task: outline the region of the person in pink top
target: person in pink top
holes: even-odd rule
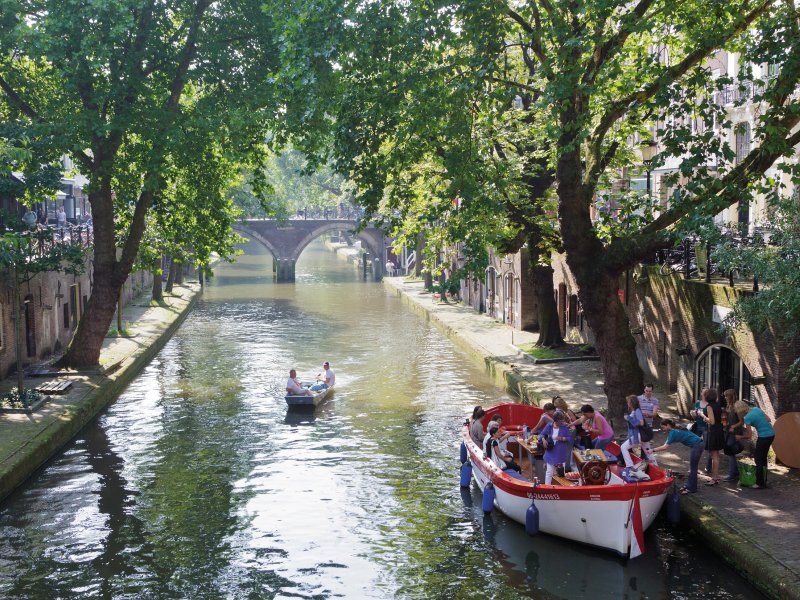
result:
[[[571,423],[570,427],[582,424],[584,430],[594,435],[592,446],[595,449],[605,449],[608,444],[612,441],[614,433],[610,425],[601,413],[596,413],[593,407],[589,404],[581,406],[581,414],[583,415]]]

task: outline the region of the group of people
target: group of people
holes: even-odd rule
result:
[[[658,465],[654,453],[663,452],[673,444],[680,443],[690,448],[690,469],[686,484],[681,490],[682,495],[697,492],[699,463],[704,449],[709,454],[705,472],[709,477],[706,486],[718,485],[722,481],[739,481],[739,470],[736,456],[753,436],[753,429],[757,434],[754,455],[756,467],[756,483],[751,489],[762,489],[766,487],[767,457],[775,435],[769,419],[761,409],[736,399],[736,392],[732,389],[723,391],[724,405],[719,399],[717,389],[705,388],[690,415],[694,420],[689,430],[678,428],[673,418],[661,419],[661,430],[668,434],[665,443],[653,449],[650,442],[641,439],[642,428],[647,424],[652,430],[653,418],[658,414],[658,402],[653,396],[653,385],[648,383],[642,396],[630,395],[627,399],[629,413],[626,417],[628,424],[628,438],[621,448],[626,467],[633,465],[629,450],[638,445],[649,463]],[[725,477],[720,477],[721,451],[728,456],[728,471]]]
[[[678,427],[674,419],[668,418],[661,419],[660,428],[667,436],[666,441],[658,447],[652,447],[652,433],[655,419],[659,416],[659,402],[654,393],[653,384],[647,383],[641,395],[627,395],[628,413],[626,417],[628,432],[627,439],[621,446],[622,457],[627,467],[633,467],[632,449],[638,447],[647,463],[658,466],[656,454],[665,451],[673,444],[680,443],[690,448],[690,469],[686,484],[681,490],[682,495],[697,492],[699,462],[704,449],[709,455],[705,471],[709,478],[705,485],[713,486],[722,481],[739,481],[739,471],[736,456],[756,432],[757,438],[753,452],[756,466],[756,483],[751,489],[766,488],[767,456],[775,435],[769,419],[762,410],[737,399],[735,391],[730,389],[723,392],[724,405],[719,401],[716,389],[706,388],[690,414],[694,422],[689,430]],[[580,416],[576,416],[560,396],[555,396],[552,402],[544,403],[542,417],[529,433],[540,436],[546,467],[545,484],[550,484],[559,468],[570,470],[573,447],[604,450],[614,437],[613,429],[604,416],[588,404],[581,406]],[[493,416],[484,434],[481,418],[486,414],[480,406],[475,406],[471,420],[470,433],[473,440],[500,469],[520,471],[506,445],[511,434],[502,429],[502,418],[498,415]],[[727,475],[720,479],[721,451],[729,457]]]
[[[580,410],[581,416],[576,416],[569,408],[565,400],[559,396],[555,396],[552,402],[545,403],[540,421],[529,432],[540,437],[544,453],[543,458],[546,465],[545,484],[551,484],[558,469],[570,469],[573,447],[604,449],[613,438],[613,430],[605,418],[589,404],[583,405]],[[519,472],[520,468],[507,448],[508,439],[512,434],[502,429],[502,416],[494,415],[488,425],[484,434],[482,422],[485,412],[479,405],[473,411],[470,428],[470,434],[473,440],[500,469]]]
[[[24,214],[22,219],[29,229],[44,228],[48,225],[48,216],[44,207],[39,207],[38,212],[34,212],[32,208],[28,208]],[[62,228],[66,226],[67,218],[63,206],[60,206],[56,213],[56,225],[58,228]]]
[[[286,389],[287,395],[296,396],[312,396],[316,393],[331,387],[335,386],[335,372],[331,369],[329,361],[324,361],[322,368],[324,370],[316,375],[316,383],[306,386],[297,377],[297,373],[295,369],[291,369],[289,373],[289,377],[286,384]]]

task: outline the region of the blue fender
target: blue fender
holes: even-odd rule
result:
[[[467,461],[461,466],[460,483],[460,487],[464,488],[468,488],[470,486],[472,475],[472,467],[471,463]]]
[[[668,494],[666,502],[667,514],[667,519],[671,524],[676,525],[680,523],[680,514],[681,510],[680,505],[680,495],[674,492],[669,494]]]
[[[532,498],[532,502],[526,512],[525,529],[527,534],[531,536],[537,535],[539,531],[539,512],[534,500]]]
[[[485,513],[489,513],[493,510],[495,497],[495,490],[493,484],[490,482],[488,482],[485,487],[483,491],[483,495],[482,508]]]
[[[462,465],[467,462],[468,458],[468,453],[464,442],[462,440],[460,447],[460,458]]]

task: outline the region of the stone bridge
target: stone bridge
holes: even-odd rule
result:
[[[368,227],[355,233],[356,222],[352,220],[340,219],[321,220],[301,219],[282,222],[263,219],[259,220],[251,219],[234,224],[233,229],[248,239],[260,242],[269,250],[274,260],[274,269],[277,282],[291,282],[295,280],[295,267],[297,259],[308,244],[323,234],[336,231],[343,231],[360,240],[372,261],[373,274],[376,281],[380,281],[383,276],[386,248],[383,230],[373,227]]]

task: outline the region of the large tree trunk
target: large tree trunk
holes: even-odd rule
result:
[[[531,268],[537,302],[537,314],[539,329],[539,337],[535,345],[543,347],[556,347],[564,344],[563,337],[558,323],[556,302],[554,297],[553,270],[551,266],[534,264]]]
[[[162,280],[162,274],[161,270],[162,266],[161,262],[161,258],[154,260],[153,268],[152,300],[159,302],[163,301]]]
[[[169,294],[171,294],[173,290],[173,286],[175,281],[175,271],[177,267],[176,261],[171,257],[168,258],[169,264],[169,268],[168,275],[164,291]]]
[[[584,171],[578,138],[577,117],[585,100],[576,93],[574,99],[561,115],[562,133],[558,143],[560,151],[557,168],[560,226],[567,262],[578,286],[578,293],[587,322],[595,337],[595,345],[601,360],[604,376],[604,390],[608,400],[609,416],[621,425],[620,417],[626,412],[625,396],[639,391],[642,387],[643,375],[636,352],[635,341],[630,331],[628,319],[618,295],[620,269],[606,267],[607,251],[594,232],[589,209],[593,199],[593,186],[584,184],[582,178]]]
[[[179,285],[183,285],[184,281],[184,263],[178,261],[175,276],[175,284]]]
[[[625,396],[639,392],[643,387],[643,373],[638,360],[635,341],[630,329],[628,316],[618,295],[619,275],[595,271],[581,270],[580,274],[574,273],[579,289],[579,296],[587,322],[595,336],[595,346],[600,357],[604,375],[604,391],[608,399],[609,411],[608,416],[621,426],[626,409]]]

